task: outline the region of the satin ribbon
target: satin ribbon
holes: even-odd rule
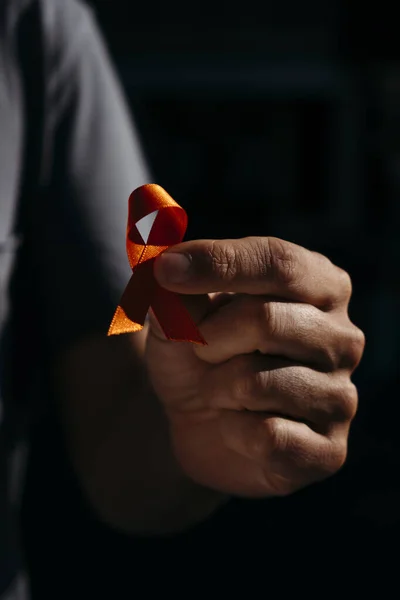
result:
[[[187,215],[184,209],[175,202],[163,188],[152,183],[138,188],[130,194],[127,226],[126,247],[129,262],[133,273],[120,301],[109,328],[108,335],[114,335],[138,331],[142,329],[150,306],[166,337],[171,340],[180,341],[187,341],[204,345],[206,344],[183,303],[178,295],[161,287],[154,278],[153,269],[155,259],[169,247],[182,241],[187,227]]]

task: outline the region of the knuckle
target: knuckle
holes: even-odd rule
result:
[[[263,467],[263,471],[265,470],[266,475],[270,472],[271,464],[281,456],[285,451],[288,443],[287,436],[287,430],[284,426],[283,419],[271,417],[260,422],[256,434],[247,438],[246,442],[247,446],[246,451],[248,456],[250,456]]]
[[[353,420],[357,411],[358,401],[358,392],[356,386],[349,380],[345,385],[341,385],[337,400],[337,409],[338,417],[340,421],[349,422]]]
[[[340,297],[341,297],[348,301],[352,294],[352,281],[350,275],[343,269],[339,267],[336,267],[337,271],[338,286],[338,290],[340,290]]]
[[[282,331],[282,319],[276,303],[272,302],[267,302],[263,299],[257,298],[253,304],[253,309],[251,315],[252,326],[258,339],[262,342],[265,337],[276,336]],[[262,346],[259,351],[263,352]]]
[[[346,324],[326,321],[324,326],[327,333],[326,339],[332,340],[332,343],[324,343],[319,346],[319,353],[329,371],[334,371],[337,369],[343,369],[351,372],[357,367],[361,360],[365,346],[365,336],[361,329],[352,324],[346,316]]]
[[[320,350],[320,361],[325,367],[328,372],[332,372],[337,368],[339,360],[336,351],[331,347],[325,344]]]
[[[337,472],[342,468],[346,461],[347,457],[347,440],[339,440],[341,441],[332,442],[330,445],[329,450],[327,450],[324,461],[322,467],[322,476],[328,476],[332,475]]]
[[[277,454],[280,455],[286,452],[289,446],[288,431],[288,427],[287,427],[284,419],[272,417],[264,420],[264,427],[267,449],[267,459],[273,459]]]
[[[226,280],[231,280],[237,271],[238,267],[238,256],[233,246],[227,243],[216,240],[214,240],[211,245],[209,251],[209,260],[213,272],[218,278],[222,278]]]
[[[259,399],[265,394],[265,390],[268,385],[269,376],[268,372],[253,371],[247,368],[244,374],[237,378],[234,387],[234,396],[237,404],[242,408],[250,410],[257,408],[257,404],[259,403]]]
[[[260,316],[259,320],[261,328],[263,332],[269,335],[275,335],[279,334],[282,329],[282,323],[280,317],[279,311],[277,309],[277,303],[269,302],[263,302],[260,307]]]
[[[290,244],[278,238],[270,237],[269,238],[265,238],[266,242],[264,245],[264,259],[267,268],[271,276],[279,283],[286,285],[294,284],[296,278],[294,254]]]
[[[347,344],[347,358],[350,368],[354,369],[359,363],[363,354],[365,346],[365,336],[361,329],[353,325],[352,326],[351,331],[348,337]]]
[[[335,324],[331,324],[327,318],[324,323],[320,319],[315,319],[315,331],[318,332],[318,329],[325,332],[325,336],[318,333],[318,343],[315,348],[317,356],[318,362],[323,365],[327,372],[333,372],[338,368],[341,360],[340,351],[340,346],[336,341],[338,336]],[[333,339],[336,342],[332,342]]]
[[[246,442],[246,453],[248,457],[250,457],[257,462],[261,462],[264,460],[267,449],[266,446],[266,440],[261,436],[253,435],[255,436],[249,436]]]

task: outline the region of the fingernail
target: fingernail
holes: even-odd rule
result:
[[[156,277],[160,283],[184,283],[190,279],[191,271],[191,259],[189,255],[176,252],[166,252],[159,256],[155,262],[155,273]]]

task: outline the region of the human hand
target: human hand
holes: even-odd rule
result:
[[[152,385],[168,416],[175,454],[185,473],[195,482],[228,494],[256,497],[287,494],[336,472],[345,462],[349,429],[357,408],[357,391],[351,380],[352,373],[360,361],[364,346],[364,335],[349,319],[348,306],[351,294],[350,277],[323,256],[280,239],[263,237],[251,237],[237,240],[199,240],[182,243],[166,251],[155,262],[155,276],[163,287],[181,294],[207,343],[207,347],[167,341],[152,316],[146,346],[146,359]],[[184,271],[185,259],[189,268]]]

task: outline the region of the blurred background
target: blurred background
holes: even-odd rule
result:
[[[394,4],[386,0],[370,6],[358,2],[305,0],[227,2],[206,0],[196,4],[181,0],[138,2],[131,0],[90,0],[128,97],[154,175],[153,180],[166,188],[189,212],[188,237],[236,237],[250,235],[278,236],[326,254],[353,276],[354,292],[350,316],[366,332],[367,344],[364,359],[354,378],[360,393],[359,413],[353,425],[348,463],[336,477],[287,498],[263,502],[234,501],[212,529],[215,543],[229,535],[235,522],[235,535],[247,535],[251,541],[289,530],[292,548],[297,535],[305,532],[316,539],[327,526],[336,538],[345,536],[351,548],[375,534],[382,539],[398,538],[400,506],[399,364],[400,344],[400,282],[398,265],[400,257],[400,48]],[[116,532],[100,532],[81,518],[80,539],[97,539],[99,547],[89,549],[99,566]],[[124,551],[108,558],[106,569],[130,569]],[[79,498],[69,499],[80,513]],[[69,521],[62,535],[69,536]]]

